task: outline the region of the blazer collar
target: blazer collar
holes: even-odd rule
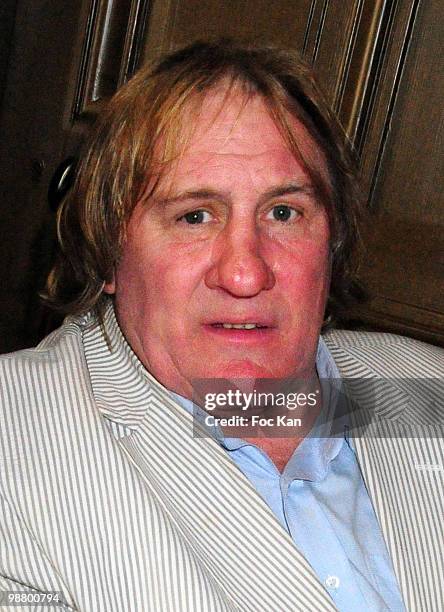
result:
[[[115,315],[113,301],[107,297],[102,323],[94,312],[90,311],[79,319],[81,329],[86,360],[91,380],[92,388],[97,407],[101,414],[108,419],[132,430],[136,430],[147,413],[154,388],[162,387],[144,367],[127,342],[121,331]]]

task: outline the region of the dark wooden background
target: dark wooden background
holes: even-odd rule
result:
[[[62,3],[58,0],[4,0],[0,8],[0,104],[1,239],[0,244],[0,352],[34,345],[49,327],[48,318],[38,299],[54,255],[55,235],[55,212],[48,202],[48,189],[58,167],[60,177],[69,166],[70,159],[79,155],[80,146],[104,100],[145,60],[199,38],[215,38],[223,35],[296,48],[311,62],[325,91],[359,152],[363,187],[370,211],[370,223],[365,233],[366,253],[360,273],[372,299],[348,312],[343,325],[394,331],[444,346],[444,204],[442,192],[443,79],[443,14],[441,0],[164,0],[83,0]]]

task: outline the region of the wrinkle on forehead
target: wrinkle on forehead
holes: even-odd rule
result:
[[[248,120],[252,124],[264,125],[261,116],[271,120],[266,122],[270,128],[269,141],[258,140],[256,146],[258,154],[266,154],[282,144],[304,168],[308,175],[317,174],[327,188],[331,192],[331,179],[325,155],[302,121],[288,111],[284,111],[286,121],[294,138],[296,149],[291,146],[285,134],[284,128],[274,116],[262,94],[248,89],[248,85],[226,79],[192,104],[184,112],[184,123],[191,126],[177,155],[182,158],[192,141],[194,149],[202,138],[208,151],[208,135],[213,133],[215,145],[213,152],[223,155],[226,147],[231,146],[230,154],[235,154],[234,145],[243,143],[238,131],[239,124]],[[215,128],[221,125],[225,126],[225,132]]]
[[[241,84],[226,78],[207,92],[197,93],[187,100],[179,116],[180,126],[178,130],[171,129],[167,136],[161,136],[156,144],[154,151],[154,158],[151,162],[148,181],[137,198],[140,203],[146,202],[157,193],[157,189],[162,179],[185,155],[192,144],[212,128],[223,114],[227,107],[237,107],[237,113],[233,120],[227,123],[227,134],[222,140],[221,146],[229,140],[239,121],[244,109],[248,106],[249,101],[256,95],[248,91]],[[175,131],[174,138],[171,134]]]
[[[194,96],[186,102],[181,114],[181,124],[174,140],[167,145],[162,137],[155,148],[159,152],[152,166],[149,182],[138,201],[143,201],[155,195],[163,177],[173,169],[192,146],[194,151],[198,151],[202,141],[202,149],[209,154],[217,154],[223,162],[224,156],[265,156],[275,149],[278,141],[280,146],[284,145],[291,154],[304,168],[309,177],[314,173],[309,169],[314,169],[330,192],[331,182],[325,156],[303,123],[287,111],[287,120],[297,146],[297,152],[291,147],[279,125],[261,94],[248,90],[246,85],[227,78],[210,90]],[[259,124],[264,116],[271,120],[266,123],[270,126],[269,141],[258,140],[256,147],[257,153],[251,154],[241,150],[245,140],[238,129],[240,124],[246,121]],[[208,148],[209,141],[214,143],[214,147]]]
[[[222,85],[207,93],[199,109],[193,118],[193,130],[191,134],[194,148],[199,150],[199,141],[203,140],[208,148],[208,135],[212,137],[215,144],[214,152],[222,155],[226,153],[231,154],[236,154],[235,148],[238,143],[242,146],[244,138],[239,126],[244,127],[247,122],[251,125],[260,123],[260,117],[265,117],[272,120],[267,123],[272,126],[272,134],[270,131],[270,140],[285,142],[265,102],[259,94],[246,91],[237,83],[229,87]],[[258,150],[258,154],[266,152],[269,148],[266,142],[258,141],[257,145],[262,145]],[[245,153],[241,150],[240,155]]]

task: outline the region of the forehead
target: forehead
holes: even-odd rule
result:
[[[257,94],[247,94],[236,87],[231,90],[220,87],[204,95],[200,108],[186,109],[182,120],[189,126],[189,136],[185,139],[187,143],[182,154],[208,151],[221,154],[256,155],[283,152],[299,158],[298,152],[291,151],[282,131],[271,116],[270,111],[262,97]],[[300,152],[308,162],[317,162],[320,166],[324,161],[324,155],[301,121],[287,112],[285,118]]]
[[[209,93],[204,99],[202,105],[198,112],[192,117],[185,116],[185,120],[190,120],[192,127],[186,152],[194,152],[208,150],[217,153],[250,154],[254,151],[258,155],[274,149],[283,148],[284,142],[263,101],[257,95],[247,98],[239,92],[228,93],[221,91]]]
[[[313,173],[328,187],[330,182],[324,155],[301,121],[287,112],[285,118],[297,148],[293,150],[271,115],[268,107],[259,94],[247,94],[238,87],[229,88],[220,86],[200,97],[193,99],[181,113],[179,130],[169,147],[172,154],[169,161],[163,164],[153,194],[168,196],[174,191],[197,188],[221,189],[225,191],[248,190],[248,184],[257,191],[288,182],[312,183]]]

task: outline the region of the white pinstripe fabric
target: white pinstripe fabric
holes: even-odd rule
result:
[[[392,385],[391,393],[382,394],[370,408],[381,416],[379,421],[373,418],[370,426],[366,425],[362,436],[358,433],[365,417],[365,409],[356,415],[354,442],[362,473],[384,535],[407,609],[416,612],[439,612],[444,610],[444,372],[444,350],[395,335],[335,331],[327,336],[326,340],[339,370],[344,377],[363,378],[389,378]],[[434,384],[429,387],[432,410],[424,410],[425,397],[419,393],[412,397],[405,393],[412,387],[400,385],[400,379],[422,379],[434,379]]]
[[[175,611],[330,611],[336,609],[324,589],[263,501],[218,444],[207,438],[192,438],[191,417],[172,401],[166,391],[148,375],[121,336],[112,311],[108,308],[105,325],[114,348],[111,352],[93,315],[71,319],[36,348],[0,358],[2,422],[0,441],[0,590],[31,588],[39,591],[62,590],[68,609],[86,611]],[[441,440],[370,439],[356,440],[359,459],[387,541],[409,610],[444,610],[439,580],[442,498],[437,488],[442,472],[412,474],[410,461],[442,461]],[[443,353],[438,349],[386,335],[375,336],[335,332],[326,339],[344,376],[373,376],[371,347],[381,346],[378,359],[402,363],[408,357],[418,359],[418,371],[439,377],[444,372]]]

